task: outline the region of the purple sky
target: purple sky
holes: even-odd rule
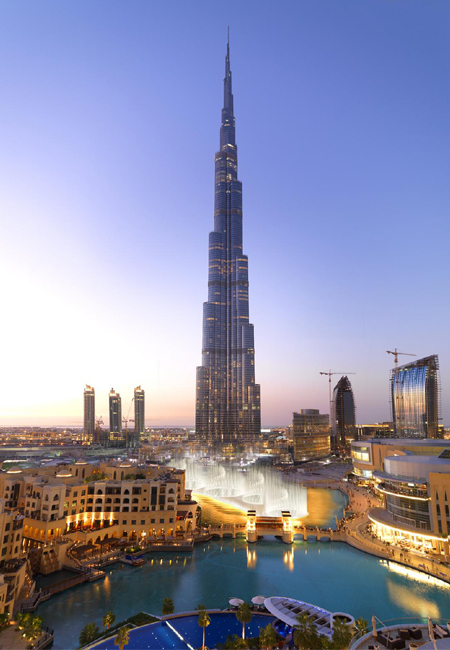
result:
[[[195,367],[201,363],[201,305],[207,298],[207,241],[213,225],[214,154],[218,148],[227,23],[231,30],[231,58],[239,156],[239,175],[244,190],[244,249],[250,259],[250,318],[256,328],[256,378],[261,385],[263,425],[287,424],[298,408],[318,408],[328,413],[328,385],[320,370],[351,371],[359,423],[389,419],[388,374],[394,360],[384,352],[395,347],[422,356],[439,353],[442,371],[442,408],[445,424],[450,423],[447,403],[450,392],[449,284],[450,116],[450,5],[447,0],[314,0],[201,2],[136,0],[16,2],[4,0],[0,9],[0,75],[3,95],[0,143],[2,322],[1,425],[44,422],[81,423],[83,385],[88,382],[97,389],[97,414],[107,419],[107,396],[111,386],[122,394],[125,415],[136,385],[146,388],[149,425],[194,423]]]

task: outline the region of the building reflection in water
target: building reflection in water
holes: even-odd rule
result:
[[[427,575],[420,571],[392,562],[384,560],[380,560],[380,564],[387,567],[389,571],[402,575],[419,582],[444,588],[448,588],[448,583],[433,576]]]
[[[257,560],[257,556],[256,549],[254,548],[247,547],[247,568],[251,569],[256,567]]]
[[[283,561],[286,567],[289,571],[293,571],[294,569],[294,548],[292,547],[288,550],[284,551],[283,556]]]
[[[386,582],[390,600],[398,603],[406,610],[407,610],[417,617],[425,618],[441,618],[441,612],[437,604],[413,591],[410,587],[397,584],[388,577]]]

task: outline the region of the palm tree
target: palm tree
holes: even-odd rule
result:
[[[109,611],[110,612],[106,612],[102,620],[103,629],[109,629],[109,627],[113,625],[116,619],[116,617],[114,613]]]
[[[355,621],[354,627],[355,629],[355,635],[362,636],[364,636],[368,631],[368,623],[365,619],[361,618],[360,618]]]
[[[114,644],[119,646],[119,650],[124,650],[124,648],[129,642],[129,629],[131,629],[127,626],[123,626],[125,627],[120,628],[116,637],[114,641]]]
[[[205,648],[205,634],[206,628],[211,622],[211,620],[205,606],[200,603],[197,607],[198,613],[199,611],[198,622],[199,626],[203,628],[203,631],[202,650],[206,649]]]
[[[268,624],[266,628],[261,628],[259,637],[261,646],[264,650],[269,650],[274,647],[277,643],[278,637],[277,639],[277,634],[271,624]]]
[[[350,643],[353,635],[351,626],[342,619],[340,618],[335,618],[333,621],[333,632],[332,639],[333,647],[337,650],[346,650]]]
[[[293,637],[295,645],[302,650],[316,649],[321,647],[321,641],[316,627],[306,612],[304,612],[296,617],[297,623],[294,629],[294,633]]]
[[[246,641],[237,635],[229,635],[226,641],[223,645],[223,650],[244,650],[248,648]]]
[[[250,622],[252,618],[252,612],[250,608],[249,604],[245,602],[241,604],[236,612],[236,617],[239,622],[241,622],[243,627],[242,632],[242,639],[245,639],[245,624]]]
[[[162,614],[164,615],[168,615],[173,614],[174,610],[174,604],[172,599],[167,597],[163,600],[162,607]]]
[[[90,623],[85,626],[81,631],[79,638],[79,643],[81,647],[91,644],[97,637],[100,633],[99,629],[94,623]]]

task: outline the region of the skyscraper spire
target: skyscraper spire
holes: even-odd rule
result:
[[[227,51],[225,59],[225,66],[224,89],[224,106],[222,118],[222,124],[224,121],[224,111],[227,111],[228,117],[233,118],[233,106],[232,83],[232,76],[230,66],[230,59],[229,36],[229,27],[228,29],[228,34]]]
[[[248,258],[243,254],[242,233],[242,185],[237,176],[237,153],[230,63],[229,40],[228,36],[224,84],[224,102],[220,132],[220,150],[215,157],[215,190],[214,231],[209,234],[209,263],[208,300],[203,307],[203,330],[202,365],[197,370],[196,415],[196,432],[198,437],[210,442],[224,442],[249,440],[260,434],[260,387],[255,382],[254,349],[254,334],[253,325],[249,323],[248,272]]]

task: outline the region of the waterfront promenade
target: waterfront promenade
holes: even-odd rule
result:
[[[371,523],[368,516],[368,511],[372,508],[380,506],[378,498],[368,489],[348,483],[339,486],[349,497],[349,508],[354,514],[342,521],[339,527],[345,534],[345,541],[353,547],[381,558],[399,563],[444,581],[450,583],[450,566],[442,560],[442,556],[434,554],[428,554],[415,550],[405,548],[384,542],[372,534],[370,529]]]

